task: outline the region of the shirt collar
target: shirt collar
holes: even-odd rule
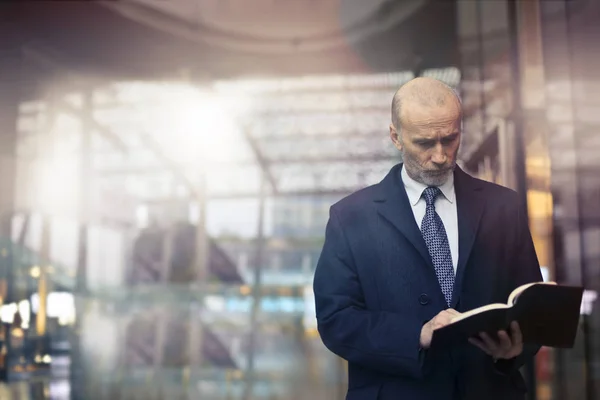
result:
[[[402,166],[401,175],[404,186],[409,200],[412,206],[415,206],[421,198],[423,191],[427,186],[411,178],[406,171],[406,167]],[[450,174],[449,178],[444,184],[439,187],[444,196],[450,203],[454,203],[455,199],[454,182],[454,174]]]

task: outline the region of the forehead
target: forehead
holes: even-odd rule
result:
[[[439,107],[427,107],[416,105],[409,105],[403,110],[402,121],[402,128],[407,132],[426,136],[444,134],[449,134],[454,133],[460,130],[461,116],[461,112],[460,107],[455,104],[450,103]]]

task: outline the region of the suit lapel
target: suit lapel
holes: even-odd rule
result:
[[[485,206],[485,200],[480,183],[457,167],[455,171],[454,180],[457,208],[459,243],[459,256],[451,306],[455,308],[459,300],[466,267],[476,238],[479,225]],[[433,264],[420,230],[415,220],[411,205],[403,185],[400,172],[403,164],[397,164],[380,184],[380,191],[376,199],[378,213],[398,230],[413,246],[418,252],[425,263],[431,267],[430,271],[434,272]]]
[[[459,255],[457,267],[457,272],[454,286],[452,300],[452,307],[456,306],[459,300],[465,271],[475,240],[485,205],[484,197],[482,194],[482,188],[479,184],[479,182],[468,175],[457,167],[455,174],[455,189],[457,206],[459,244]]]
[[[375,200],[378,204],[377,210],[380,215],[389,222],[409,241],[422,257],[423,261],[433,269],[433,264],[420,230],[416,223],[410,202],[403,186],[400,172],[402,164],[397,164],[389,173],[380,184],[381,191],[379,197]]]

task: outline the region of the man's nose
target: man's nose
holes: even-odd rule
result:
[[[434,152],[431,159],[433,163],[434,163],[438,165],[442,165],[446,163],[447,159],[447,157],[442,147],[443,146],[438,146],[434,151]]]

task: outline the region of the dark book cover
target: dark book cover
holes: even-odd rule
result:
[[[434,331],[431,348],[436,348],[452,346],[466,342],[469,338],[485,332],[496,338],[498,330],[505,330],[510,334],[509,326],[512,321],[518,321],[523,337],[523,342],[543,346],[561,348],[569,348],[573,347],[578,327],[583,288],[563,285],[536,284],[525,289],[516,299],[513,305],[492,305],[499,308],[491,308],[474,314]]]

